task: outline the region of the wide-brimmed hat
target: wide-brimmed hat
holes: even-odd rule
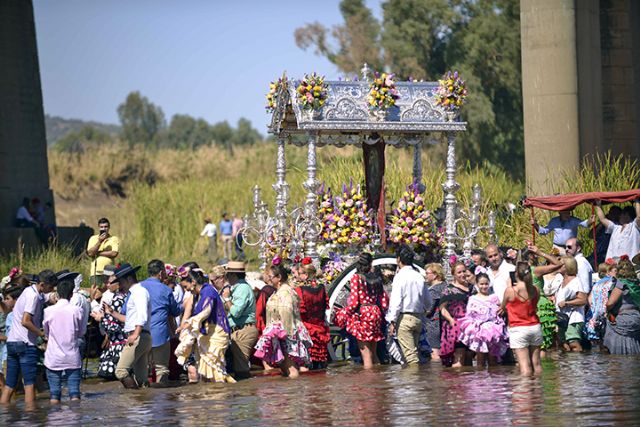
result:
[[[241,261],[229,261],[229,262],[226,267],[226,272],[229,273],[243,273],[246,271],[245,268],[245,263]]]
[[[56,273],[56,277],[59,282],[63,280],[75,280],[76,277],[80,275],[80,273],[78,272],[72,272],[67,269],[66,269]]]
[[[122,278],[130,274],[134,274],[135,273],[141,268],[140,266],[134,267],[127,263],[123,263],[125,264],[121,264],[118,268],[117,267],[114,273],[115,277],[118,279]]]
[[[211,279],[221,277],[225,275],[226,274],[226,270],[223,266],[217,265],[219,266],[214,266],[211,270],[209,274],[209,279]]]
[[[103,268],[103,275],[108,276],[114,275],[115,271],[117,270],[118,266],[111,264],[107,265]]]
[[[640,253],[639,253],[635,255],[631,260],[632,263],[637,266],[640,265]]]

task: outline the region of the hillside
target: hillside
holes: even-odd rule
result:
[[[105,132],[114,136],[120,132],[120,126],[112,124],[108,124],[91,121],[86,121],[78,119],[68,119],[56,116],[51,116],[45,113],[45,125],[47,144],[49,147],[66,135],[72,132],[77,132],[86,126],[92,126],[97,129]]]

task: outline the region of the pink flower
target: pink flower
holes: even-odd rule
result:
[[[346,225],[346,221],[342,218],[341,217],[337,224],[340,227],[344,227]]]

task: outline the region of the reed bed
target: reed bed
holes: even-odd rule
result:
[[[145,152],[132,152],[116,145],[98,148],[97,158],[110,159],[96,166],[95,154],[72,155],[50,152],[51,184],[55,192],[82,201],[83,190],[101,188],[101,180],[134,170],[154,173],[156,178],[152,184],[138,180],[126,183],[127,198],[123,207],[111,215],[113,230],[122,240],[120,260],[142,264],[155,257],[177,264],[190,260],[205,263],[206,239],[199,236],[207,216],[218,222],[223,212],[243,215],[252,213],[252,188],[257,184],[262,190],[263,198],[272,210],[275,196],[271,186],[275,180],[275,144],[265,143],[236,149],[233,154],[219,147],[206,147],[193,151],[167,149]],[[531,237],[530,211],[522,208],[520,202],[525,193],[524,183],[514,180],[503,171],[494,167],[473,167],[465,165],[458,168],[457,179],[461,186],[457,196],[460,209],[469,209],[473,185],[477,183],[483,187],[482,217],[485,222],[490,209],[498,212],[497,229],[499,244],[519,248]],[[640,187],[640,171],[637,161],[605,154],[585,159],[581,168],[564,174],[553,186],[554,192],[613,191]],[[356,185],[364,182],[361,150],[356,147],[323,147],[318,149],[318,179],[335,190],[352,180]],[[412,180],[412,150],[387,148],[385,180],[387,204],[391,206]],[[445,178],[441,150],[429,148],[423,151],[423,181],[426,186],[425,201],[429,209],[435,210],[442,205],[443,197],[441,185]],[[72,257],[69,248],[57,248],[23,257],[22,265],[32,272],[46,267],[88,269],[88,261]],[[291,187],[291,207],[304,201],[303,182],[306,178],[306,152],[305,148],[287,147],[287,180]],[[20,261],[15,254],[0,258],[0,267],[3,272]],[[591,253],[590,230],[581,229],[579,237],[585,241],[585,253]],[[536,210],[536,219],[544,225],[555,213]],[[580,206],[574,214],[586,219],[591,213],[590,206]],[[536,236],[537,243],[547,249],[551,246],[550,236]],[[256,250],[248,247],[250,266],[256,267]],[[488,237],[484,233],[478,240],[479,247],[485,245]]]

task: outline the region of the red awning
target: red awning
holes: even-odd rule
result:
[[[568,194],[549,196],[533,197],[529,197],[524,200],[524,207],[534,207],[554,211],[572,210],[577,206],[583,203],[590,203],[598,200],[609,203],[622,203],[632,201],[636,199],[640,199],[640,189],[615,192],[595,192],[576,194]]]

